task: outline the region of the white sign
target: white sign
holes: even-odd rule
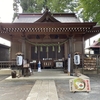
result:
[[[81,91],[87,91],[87,92],[91,91],[90,84],[90,80],[89,79],[81,78],[73,78],[75,79],[70,79],[69,82],[70,91],[72,92]]]
[[[56,62],[56,67],[63,67],[63,62]]]

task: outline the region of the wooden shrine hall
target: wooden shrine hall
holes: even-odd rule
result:
[[[22,52],[24,55],[25,60],[26,58],[30,60],[28,61],[38,61],[40,60],[41,62],[50,60],[55,61],[62,61],[67,59],[68,58],[68,54],[71,54],[71,71],[73,71],[74,66],[73,59],[75,51],[80,53],[81,60],[81,64],[83,68],[84,53],[84,49],[85,45],[84,41],[89,38],[99,33],[100,31],[100,27],[98,26],[96,26],[96,22],[80,22],[80,21],[74,13],[52,13],[47,10],[45,10],[44,13],[37,14],[39,13],[33,14],[23,14],[23,13],[18,15],[13,22],[14,23],[0,23],[0,37],[4,38],[10,41],[11,41],[10,58],[10,60],[16,59],[16,58],[15,54],[18,52]],[[44,67],[47,65],[45,64],[42,66]]]

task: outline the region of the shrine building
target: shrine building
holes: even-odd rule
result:
[[[48,61],[52,60],[53,63],[57,61],[63,61],[68,59],[68,54],[70,54],[71,60],[71,71],[73,71],[74,67],[73,59],[74,57],[75,52],[79,52],[81,60],[81,66],[83,67],[84,54],[85,40],[86,40],[94,36],[100,32],[100,27],[98,26],[96,26],[96,22],[81,22],[74,13],[52,13],[47,10],[45,10],[44,13],[40,13],[33,14],[35,13],[29,14],[18,14],[18,15],[12,23],[0,23],[0,37],[1,37],[10,41],[11,41],[10,56],[10,61],[16,59],[16,55],[14,55],[18,52],[22,52],[24,54],[24,58],[29,60],[30,61],[34,61],[38,62],[39,60],[43,63],[44,61]],[[43,66],[43,67],[48,66],[50,65],[46,65],[46,62]],[[52,67],[56,65],[54,64],[53,64]]]

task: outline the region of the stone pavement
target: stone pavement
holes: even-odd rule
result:
[[[54,80],[37,80],[35,83],[35,84],[31,90],[31,91],[26,100],[58,100],[58,97],[56,88]]]
[[[50,87],[49,82],[53,83],[54,86],[53,86],[56,91],[55,95],[56,94],[57,94],[56,97],[58,94],[58,100],[100,100],[100,75],[87,75],[90,77],[91,91],[89,93],[85,92],[79,92],[71,93],[69,90],[69,78],[53,79],[43,79],[45,80],[41,79],[37,80],[36,79],[22,80],[12,80],[14,79],[10,80],[6,80],[7,77],[10,77],[8,76],[1,76],[0,74],[0,100],[30,100],[29,98],[31,94],[33,96],[32,92],[36,94],[37,88],[35,92],[34,89],[35,88],[37,83],[42,84],[38,86],[41,87],[39,91],[39,92],[41,91],[44,93],[40,93],[37,97],[41,97],[41,99],[40,100],[42,100],[43,97],[43,100],[50,100],[48,97],[49,96],[49,92],[48,92],[46,93],[46,92],[47,90],[50,91],[49,89],[52,89],[48,87]],[[59,74],[63,76],[62,72],[58,71],[60,72],[57,71],[57,72],[53,72],[54,74],[57,73],[57,74],[59,78]],[[44,95],[42,98],[42,94],[45,94],[45,92],[46,94],[44,98]],[[52,99],[52,100],[56,100],[57,99]],[[42,73],[38,73],[39,75]],[[53,77],[53,73],[51,76]],[[43,85],[45,85],[45,89],[44,87]],[[44,92],[42,91],[43,89],[44,91]],[[35,99],[31,99],[33,100],[35,100]],[[52,92],[53,94],[53,89]],[[39,100],[39,98],[37,99],[38,100]]]

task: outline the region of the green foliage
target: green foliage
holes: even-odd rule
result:
[[[13,17],[13,21],[15,19],[19,10],[18,6],[19,2],[18,0],[13,0],[13,8],[14,12]]]
[[[100,38],[99,37],[98,42],[100,42]]]
[[[79,0],[79,6],[77,7],[77,11],[80,11],[81,9],[81,14],[80,12],[82,19],[83,17],[84,21],[91,21],[98,22],[99,25],[100,23],[100,0]]]
[[[14,13],[13,16],[13,22],[15,18],[16,18],[17,14],[18,13]]]
[[[74,8],[71,6],[71,2],[74,0],[21,0],[21,5],[23,9],[23,12],[32,12],[32,13],[34,12],[38,13],[39,11],[39,13],[45,9],[46,7],[52,12],[65,12],[66,9],[70,9],[72,13]]]
[[[81,17],[84,21],[91,21],[98,22],[99,25],[100,23],[100,0],[19,0],[21,1],[21,5],[23,10],[23,12],[30,13],[41,13],[46,7],[53,13],[68,12],[74,12],[78,14],[80,18]],[[13,9],[16,10],[17,12],[17,9]],[[13,5],[16,6],[16,4]]]
[[[18,6],[19,2],[15,2],[18,0],[14,0],[13,4],[13,8],[14,12],[16,12],[17,13],[19,9],[18,10]]]
[[[50,11],[55,12],[64,12],[65,9],[67,9],[67,4],[70,3],[70,0],[48,0],[49,2],[47,2],[47,6],[49,7]],[[50,1],[51,1],[52,2],[50,2]]]

